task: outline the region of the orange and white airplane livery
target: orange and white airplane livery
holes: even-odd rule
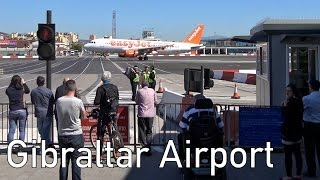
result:
[[[138,57],[139,60],[148,60],[147,54],[151,54],[166,55],[174,54],[187,53],[196,50],[205,48],[200,42],[204,31],[204,25],[200,24],[187,36],[183,42],[156,41],[154,40],[139,40],[121,39],[103,38],[95,39],[84,45],[84,47],[86,50],[105,55],[112,53],[117,53],[121,57]]]

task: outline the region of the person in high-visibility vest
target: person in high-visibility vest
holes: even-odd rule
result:
[[[149,77],[150,73],[149,68],[148,66],[145,66],[145,69],[142,73],[142,81],[144,81],[149,82]]]
[[[153,65],[152,67],[151,65],[151,72],[149,74],[149,88],[151,88],[155,90],[156,82],[156,72]]]
[[[139,70],[138,72],[138,68],[139,67],[135,66],[131,69],[130,76],[130,81],[132,89],[132,101],[135,101],[137,89],[139,85],[140,79]]]

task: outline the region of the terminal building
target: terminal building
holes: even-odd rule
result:
[[[202,38],[201,45],[202,43],[205,47],[206,48],[197,51],[197,54],[218,55],[239,55],[244,54],[255,55],[256,53],[256,47],[255,43],[249,42],[237,41],[232,39],[232,38],[220,36],[208,36],[210,37],[206,37]]]
[[[250,36],[244,37],[234,37],[233,40],[235,40],[250,43],[256,43],[257,49],[256,89],[257,105],[280,106],[286,97],[286,86],[290,83],[295,84],[303,96],[308,94],[308,80],[320,80],[320,20],[285,20],[267,19],[253,27],[250,32]]]

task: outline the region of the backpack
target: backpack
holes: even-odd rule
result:
[[[106,106],[108,110],[116,110],[119,104],[118,99],[119,101],[119,99],[118,95],[116,91],[116,87],[113,85],[104,85],[103,87],[105,91],[105,94]]]
[[[131,78],[132,71],[130,67],[127,67],[126,72],[124,73],[130,80]]]
[[[150,79],[155,80],[155,75],[154,71],[151,71],[149,77]]]

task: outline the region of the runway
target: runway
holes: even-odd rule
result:
[[[100,81],[100,76],[103,70],[112,72],[112,83],[116,84],[119,88],[122,103],[132,103],[131,98],[131,89],[129,81],[122,73],[128,67],[137,65],[142,71],[146,65],[154,65],[157,73],[157,84],[160,78],[163,80],[163,85],[170,90],[176,91],[180,93],[184,93],[183,84],[183,73],[185,68],[195,68],[199,69],[202,66],[213,70],[224,69],[255,69],[255,57],[227,56],[173,57],[152,57],[147,61],[140,61],[133,59],[128,59],[112,57],[101,58],[97,56],[84,56],[82,57],[71,56],[67,57],[59,58],[52,62],[52,88],[53,92],[62,83],[62,79],[67,76],[76,80],[78,86],[81,91],[82,100],[86,103],[92,103],[95,93],[95,89]],[[35,59],[30,60],[24,59],[2,59],[0,62],[0,69],[3,69],[4,74],[0,76],[0,103],[7,103],[8,99],[5,94],[5,90],[8,86],[13,75],[17,74],[25,79],[30,89],[36,88],[36,79],[38,75],[46,76],[46,62]],[[224,98],[232,94],[233,83],[220,81],[215,81],[215,87],[204,92],[209,97],[215,97],[220,104]],[[251,96],[255,95],[255,86],[239,85],[240,93],[243,93],[245,101],[245,96]],[[244,103],[253,102],[253,96]],[[220,87],[226,88],[230,90],[224,90]],[[31,99],[27,94],[27,100]],[[158,95],[161,99],[161,94]]]

